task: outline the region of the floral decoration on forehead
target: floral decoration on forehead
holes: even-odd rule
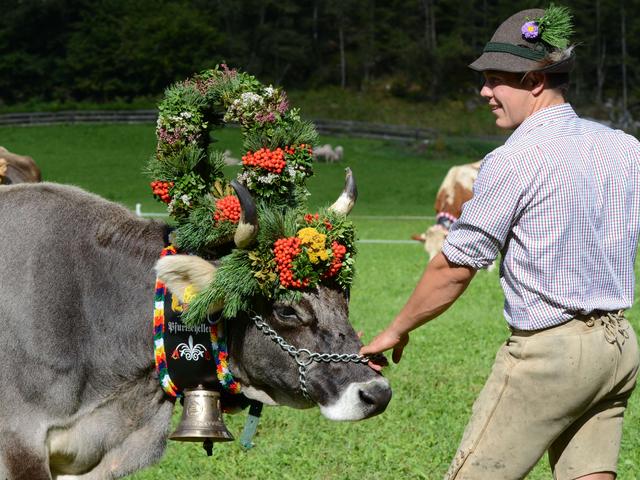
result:
[[[537,19],[528,19],[521,27],[522,37],[526,40],[532,42],[542,41],[548,46],[557,49],[562,50],[567,48],[569,44],[569,38],[574,32],[572,16],[571,11],[567,7],[551,4],[545,11],[544,15]]]
[[[308,213],[306,179],[313,174],[313,145],[317,143],[317,134],[313,124],[300,118],[299,109],[291,108],[284,91],[275,87],[262,85],[255,77],[229,68],[224,64],[169,87],[159,107],[156,154],[149,160],[147,171],[152,178],[151,187],[154,197],[165,204],[175,226],[175,244],[178,249],[220,262],[213,282],[193,298],[182,320],[188,324],[201,323],[212,304],[224,304],[223,315],[230,318],[250,309],[260,297],[269,301],[296,301],[301,293],[325,283],[347,291],[354,277],[355,231],[352,223],[346,219],[346,212],[332,206],[314,213]],[[234,182],[225,179],[225,154],[215,147],[217,129],[227,123],[237,124],[242,134],[243,144],[242,164]],[[253,232],[248,239],[238,234],[249,228]],[[349,170],[347,179],[353,179]]]

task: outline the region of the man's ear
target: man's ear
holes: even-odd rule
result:
[[[527,80],[527,86],[530,90],[533,95],[536,96],[540,95],[544,91],[545,85],[545,74],[538,72],[532,72],[527,75],[526,82]]]

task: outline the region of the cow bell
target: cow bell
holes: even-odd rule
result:
[[[182,416],[179,424],[175,431],[169,436],[170,440],[196,442],[204,442],[204,447],[208,455],[211,455],[212,442],[234,441],[234,437],[227,429],[222,418],[220,404],[220,392],[208,390],[199,385],[196,389],[185,389]]]

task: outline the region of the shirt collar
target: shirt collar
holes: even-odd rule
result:
[[[533,130],[542,126],[562,120],[577,117],[577,115],[569,103],[564,103],[562,104],[556,105],[539,110],[524,120],[524,121],[510,136],[505,143],[507,145],[515,142],[519,139],[528,134]]]

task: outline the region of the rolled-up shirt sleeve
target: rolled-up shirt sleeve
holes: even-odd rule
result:
[[[451,227],[442,248],[443,253],[449,261],[455,264],[467,266],[477,270],[490,266],[495,260],[504,246],[522,206],[523,187],[520,180],[509,159],[493,151],[484,159],[473,188],[473,198],[464,204],[461,216]]]

